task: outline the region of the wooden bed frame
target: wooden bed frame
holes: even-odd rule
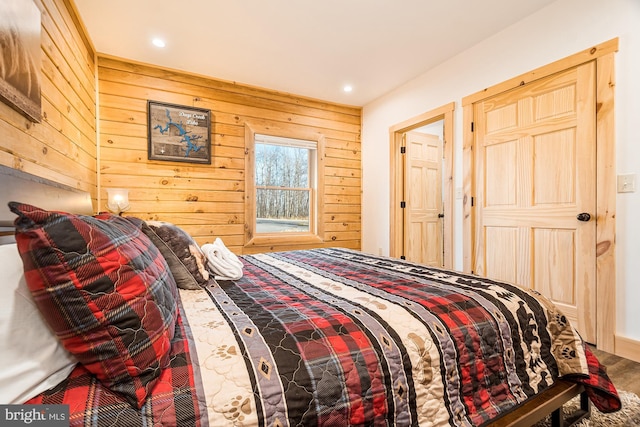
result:
[[[0,165],[0,201],[4,206],[4,210],[0,207],[0,244],[8,243],[13,236],[13,223],[15,216],[6,206],[9,201],[16,201],[30,204],[49,210],[56,210],[92,216],[93,212],[91,196],[86,192],[14,169]],[[528,401],[524,405],[494,421],[489,425],[497,427],[529,427],[551,414],[551,422],[553,427],[565,427],[573,425],[590,415],[590,404],[582,385],[564,380],[558,380],[554,386]],[[563,405],[576,396],[580,396],[580,405],[576,411],[565,418],[562,412]]]
[[[558,380],[553,386],[527,402],[516,410],[507,414],[495,421],[490,425],[496,427],[528,427],[544,419],[547,415],[551,414],[551,427],[567,427],[572,426],[584,419],[589,417],[591,406],[583,385],[565,380]],[[563,405],[576,396],[580,396],[580,404],[577,410],[565,417],[562,409]]]

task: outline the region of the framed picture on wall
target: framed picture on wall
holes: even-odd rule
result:
[[[34,2],[30,0],[1,0],[0,5],[0,99],[7,104],[34,122],[41,122],[41,12]]]
[[[205,109],[158,102],[149,100],[148,105],[148,160],[174,161],[207,164],[211,164],[211,114],[210,110]]]

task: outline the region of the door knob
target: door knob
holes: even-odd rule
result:
[[[578,214],[577,217],[578,220],[583,222],[587,222],[589,221],[591,217],[589,213],[584,212]]]

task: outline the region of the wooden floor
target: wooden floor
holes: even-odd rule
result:
[[[640,396],[640,363],[639,363],[604,352],[591,347],[592,351],[603,365],[607,367],[607,373],[618,390],[630,391]]]

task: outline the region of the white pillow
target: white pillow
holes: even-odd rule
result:
[[[42,317],[32,298],[24,277],[23,264],[16,243],[0,245],[0,404],[19,404],[55,386],[65,379],[73,369],[77,361],[71,354],[67,352]]]

